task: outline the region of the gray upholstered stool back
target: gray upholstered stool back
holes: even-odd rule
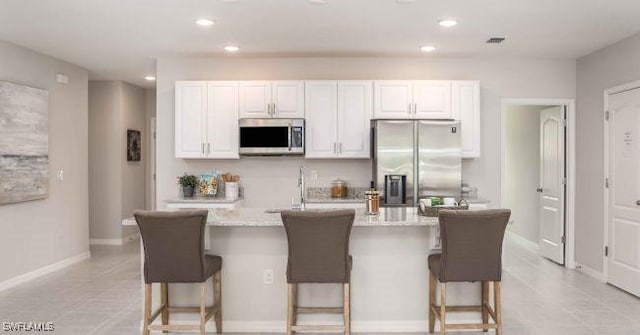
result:
[[[186,211],[163,212],[157,211],[135,211],[134,216],[139,227],[145,251],[144,274],[144,279],[146,283],[204,282],[207,278],[204,245],[204,233],[208,212],[207,210]]]
[[[439,221],[441,233],[442,253],[440,262],[438,279],[442,282],[455,281],[500,281],[502,269],[501,258],[503,237],[511,212],[507,209],[495,209],[493,210],[455,211],[441,211],[439,215]]]
[[[335,211],[283,211],[281,215],[287,235],[288,245],[287,282],[292,283],[348,283],[350,279],[351,259],[349,255],[349,246],[350,234],[355,215],[355,210],[337,210]]]

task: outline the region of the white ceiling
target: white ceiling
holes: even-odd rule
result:
[[[0,38],[90,69],[90,79],[124,80],[148,87],[142,76],[155,72],[155,58],[171,56],[224,56],[223,46],[233,42],[241,47],[240,52],[229,57],[263,56],[378,56],[453,57],[510,57],[575,59],[640,31],[640,0],[417,0],[404,4],[391,0],[327,0],[328,5],[315,5],[306,0],[0,0]],[[458,18],[460,25],[449,29],[439,27],[436,21],[446,17]],[[195,26],[194,20],[201,17],[210,17],[217,21],[216,25],[206,28]],[[439,50],[432,54],[420,54],[418,47],[425,44],[436,44]],[[501,45],[488,45],[484,42],[491,36],[505,36],[508,40]]]

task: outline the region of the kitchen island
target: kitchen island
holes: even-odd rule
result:
[[[357,210],[350,241],[350,253],[353,257],[352,280],[352,331],[357,332],[424,332],[427,328],[428,281],[427,256],[439,247],[439,231],[437,218],[418,216],[416,208],[383,208],[378,216],[367,216],[363,210]],[[223,256],[223,323],[225,332],[281,332],[285,331],[286,309],[286,286],[287,240],[279,213],[270,213],[278,210],[261,208],[238,208],[234,209],[209,209],[207,240],[211,253]],[[304,306],[341,305],[341,286],[332,284],[312,285],[300,284],[299,304]],[[480,286],[463,283],[451,286],[448,293],[449,301],[453,303],[469,304],[476,303],[480,296]],[[197,285],[171,284],[170,301],[177,305],[197,304],[198,298]],[[324,323],[340,324],[341,315],[300,315],[301,323],[320,320]],[[172,315],[172,319],[197,323],[197,315]],[[154,287],[154,305],[159,304],[159,287]],[[463,314],[451,315],[452,319],[469,319],[469,315]],[[135,225],[135,219],[123,220],[123,225]],[[209,332],[215,329],[212,322],[208,326]]]

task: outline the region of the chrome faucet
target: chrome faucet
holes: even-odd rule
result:
[[[299,169],[298,178],[298,186],[300,190],[300,210],[305,210],[305,184],[304,167],[302,164]]]

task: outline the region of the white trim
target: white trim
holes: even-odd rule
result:
[[[606,282],[603,272],[600,272],[589,267],[581,264],[576,264],[576,270],[585,274],[601,282]]]
[[[20,285],[37,278],[46,275],[64,268],[87,259],[91,257],[90,250],[80,254],[37,269],[12,278],[4,281],[0,283],[0,291],[1,291]]]
[[[502,98],[500,115],[501,119],[501,137],[500,141],[501,159],[501,188],[500,207],[505,203],[506,189],[505,177],[506,169],[506,124],[504,114],[505,114],[507,105],[538,105],[542,106],[551,105],[559,105],[566,106],[567,110],[566,149],[566,167],[567,173],[566,206],[565,210],[566,214],[565,231],[565,267],[571,269],[576,268],[575,255],[575,194],[576,190],[575,186],[576,182],[576,122],[575,99],[556,98],[546,99],[534,99],[526,98],[522,99],[514,98]]]
[[[121,239],[90,239],[90,244],[93,245],[105,245],[118,246],[123,245],[123,240]]]
[[[121,239],[90,239],[90,244],[93,245],[100,245],[119,246],[124,245],[131,242],[139,239],[141,235],[137,232],[132,234]]]
[[[537,254],[539,251],[539,244],[536,243],[523,237],[512,231],[508,230],[506,233],[508,238],[514,242],[532,251]]]
[[[604,157],[603,161],[604,169],[604,173],[603,180],[609,177],[609,132],[609,124],[605,119],[605,114],[609,109],[609,95],[620,93],[626,91],[640,88],[640,80],[623,84],[605,89],[603,93],[604,97],[604,106],[602,118],[604,133]],[[603,232],[602,251],[608,245],[609,241],[609,195],[608,188],[603,187],[604,200],[603,215],[604,213],[603,228]],[[608,257],[602,256],[602,264],[603,268],[602,273],[602,279],[604,282],[608,282]]]

